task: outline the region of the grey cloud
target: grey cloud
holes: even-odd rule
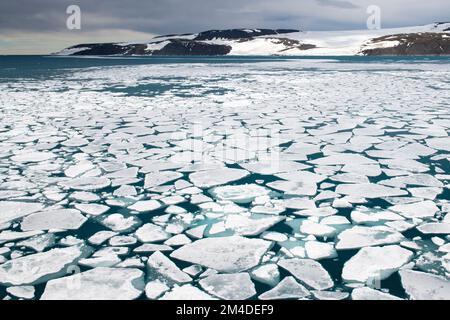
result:
[[[360,7],[356,5],[349,1],[339,0],[316,0],[319,5],[333,7],[338,8],[349,9],[353,9],[358,8]]]
[[[305,30],[337,30],[366,28],[367,6],[375,4],[381,8],[383,28],[425,24],[437,21],[449,20],[450,1],[444,0],[413,1],[407,0],[234,0],[63,0],[0,0],[0,53],[6,40],[13,43],[11,39],[20,35],[20,39],[41,37],[41,43],[52,42],[55,46],[63,40],[74,44],[82,38],[90,42],[103,41],[109,32],[112,38],[117,37],[116,30],[122,30],[122,38],[116,41],[127,41],[125,34],[145,37],[146,34],[158,34],[196,32],[219,28],[295,28]],[[82,12],[82,30],[75,32],[66,29],[66,7],[73,4],[79,5]]]

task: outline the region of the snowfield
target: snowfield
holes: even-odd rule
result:
[[[262,61],[232,61],[132,64],[64,70],[51,77],[0,79],[0,298],[27,299],[440,299],[450,299],[450,158],[449,139],[450,63],[439,60],[346,60],[273,58]],[[332,46],[349,53],[368,35],[355,33],[341,40],[325,33],[303,33],[296,35],[303,41],[320,40],[323,47]]]

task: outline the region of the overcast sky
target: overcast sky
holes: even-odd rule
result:
[[[35,0],[0,0],[0,54],[44,54],[56,51],[68,46],[81,43],[117,41],[137,41],[146,40],[156,35],[171,33],[183,33],[225,28],[292,28],[306,30],[328,30],[365,29],[368,15],[366,11],[369,5],[378,5],[381,9],[382,28],[420,25],[441,21],[450,21],[450,0],[429,0],[425,1],[409,0],[223,0]],[[65,22],[69,16],[66,12],[67,7],[74,4],[81,8],[81,30],[68,30]]]

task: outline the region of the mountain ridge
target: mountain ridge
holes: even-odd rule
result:
[[[195,33],[174,34],[157,36],[146,42],[119,42],[80,44],[58,51],[55,55],[72,55],[76,56],[97,55],[114,55],[118,56],[141,55],[147,56],[196,55],[216,56],[227,55],[359,55],[450,55],[450,22],[439,22],[428,25],[412,27],[374,30],[327,31],[302,31],[295,29],[216,29]]]

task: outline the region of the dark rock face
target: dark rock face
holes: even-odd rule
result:
[[[296,32],[300,30],[288,29],[275,29],[277,30],[269,29],[228,29],[226,30],[211,30],[202,32],[197,35],[193,40],[211,40],[215,38],[230,39],[245,39],[252,38],[256,36],[275,35]]]
[[[231,46],[210,44],[191,40],[179,39],[171,39],[168,44],[159,50],[147,50],[147,44],[139,44],[121,45],[112,43],[90,44],[82,44],[71,47],[68,49],[86,48],[85,50],[73,53],[73,55],[81,56],[88,55],[159,55],[163,56],[174,55],[226,55],[232,50]]]
[[[316,45],[311,44],[303,43],[297,40],[286,38],[274,38],[273,37],[272,42],[278,44],[283,44],[286,48],[282,50],[281,51],[281,52],[296,48],[300,50],[307,50],[311,49],[316,48]]]
[[[147,46],[142,44],[134,45],[128,45],[124,46],[112,43],[103,43],[99,44],[82,44],[71,47],[68,49],[84,48],[88,48],[82,51],[76,52],[72,55],[126,55],[139,54],[143,54],[146,47]]]
[[[197,41],[181,39],[172,39],[170,43],[163,47],[162,49],[153,51],[151,55],[165,55],[163,56],[172,55],[205,55],[209,56],[220,55],[226,55],[231,51],[232,47],[225,45],[209,44]]]
[[[399,41],[399,45],[392,47],[383,48],[365,49],[361,51],[362,54],[370,56],[377,55],[394,55],[392,56],[401,55],[450,55],[450,34],[442,33],[411,33],[409,34],[402,34],[379,37],[379,38],[372,39],[371,43],[377,43],[385,41]]]

